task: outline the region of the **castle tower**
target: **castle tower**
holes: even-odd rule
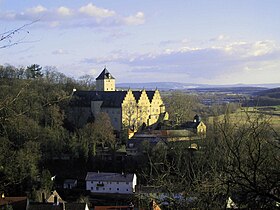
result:
[[[104,69],[96,79],[96,90],[99,91],[115,91],[115,79],[105,67]]]

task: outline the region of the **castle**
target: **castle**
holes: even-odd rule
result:
[[[70,104],[71,106],[71,120],[75,125],[82,126],[87,123],[90,119],[94,119],[101,111],[107,113],[110,118],[112,125],[116,131],[120,131],[126,128],[135,131],[144,126],[151,126],[155,124],[159,121],[168,120],[168,114],[165,110],[165,106],[163,102],[159,90],[147,91],[144,89],[140,91],[133,91],[130,89],[123,91],[116,90],[115,83],[115,79],[109,71],[105,67],[96,80],[96,91],[75,91]]]

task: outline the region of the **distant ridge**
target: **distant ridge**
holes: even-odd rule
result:
[[[261,91],[256,93],[257,96],[268,97],[278,99],[280,99],[280,86],[279,88],[275,88]]]
[[[117,88],[122,89],[120,88],[128,89],[126,88],[137,89],[144,89],[142,88],[149,89],[157,89],[155,88],[162,90],[181,90],[196,89],[217,88],[233,88],[242,87],[251,88],[249,87],[255,88],[260,90],[264,89],[268,89],[280,87],[280,83],[260,84],[242,84],[222,85],[214,85],[202,84],[188,83],[168,82],[156,82],[152,83],[148,82],[149,83],[118,83],[116,84]]]

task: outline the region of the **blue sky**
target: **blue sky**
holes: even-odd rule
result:
[[[159,0],[155,1],[147,0],[99,0],[95,1],[71,0],[58,0],[54,1],[46,0],[0,0],[0,34],[36,20],[39,20],[13,36],[12,42],[20,41],[20,44],[0,49],[0,64],[10,64],[16,66],[24,66],[36,63],[42,66],[54,66],[61,72],[69,76],[77,78],[86,74],[96,77],[105,66],[117,78],[117,82],[175,82],[217,84],[229,84],[244,83],[248,84],[261,83],[280,83],[280,0],[272,0]],[[8,43],[1,41],[0,47]]]

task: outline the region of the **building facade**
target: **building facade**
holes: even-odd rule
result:
[[[112,194],[116,193],[121,194],[131,194],[135,192],[136,182],[137,184],[137,179],[136,174],[128,174],[110,173],[88,172],[85,180],[86,182],[86,190],[88,190],[93,193],[107,193]]]
[[[115,79],[106,68],[105,68],[96,79],[96,91],[76,91],[73,93],[73,97],[70,104],[71,106],[70,116],[72,122],[77,125],[82,126],[87,123],[89,118],[94,118],[101,112],[107,113],[115,130],[120,131],[124,128],[128,128],[136,132],[141,126],[150,126],[156,123],[160,120],[168,120],[168,114],[165,110],[165,106],[163,102],[159,90],[149,91],[144,90],[138,91],[127,90],[125,91],[117,91],[115,87]]]

